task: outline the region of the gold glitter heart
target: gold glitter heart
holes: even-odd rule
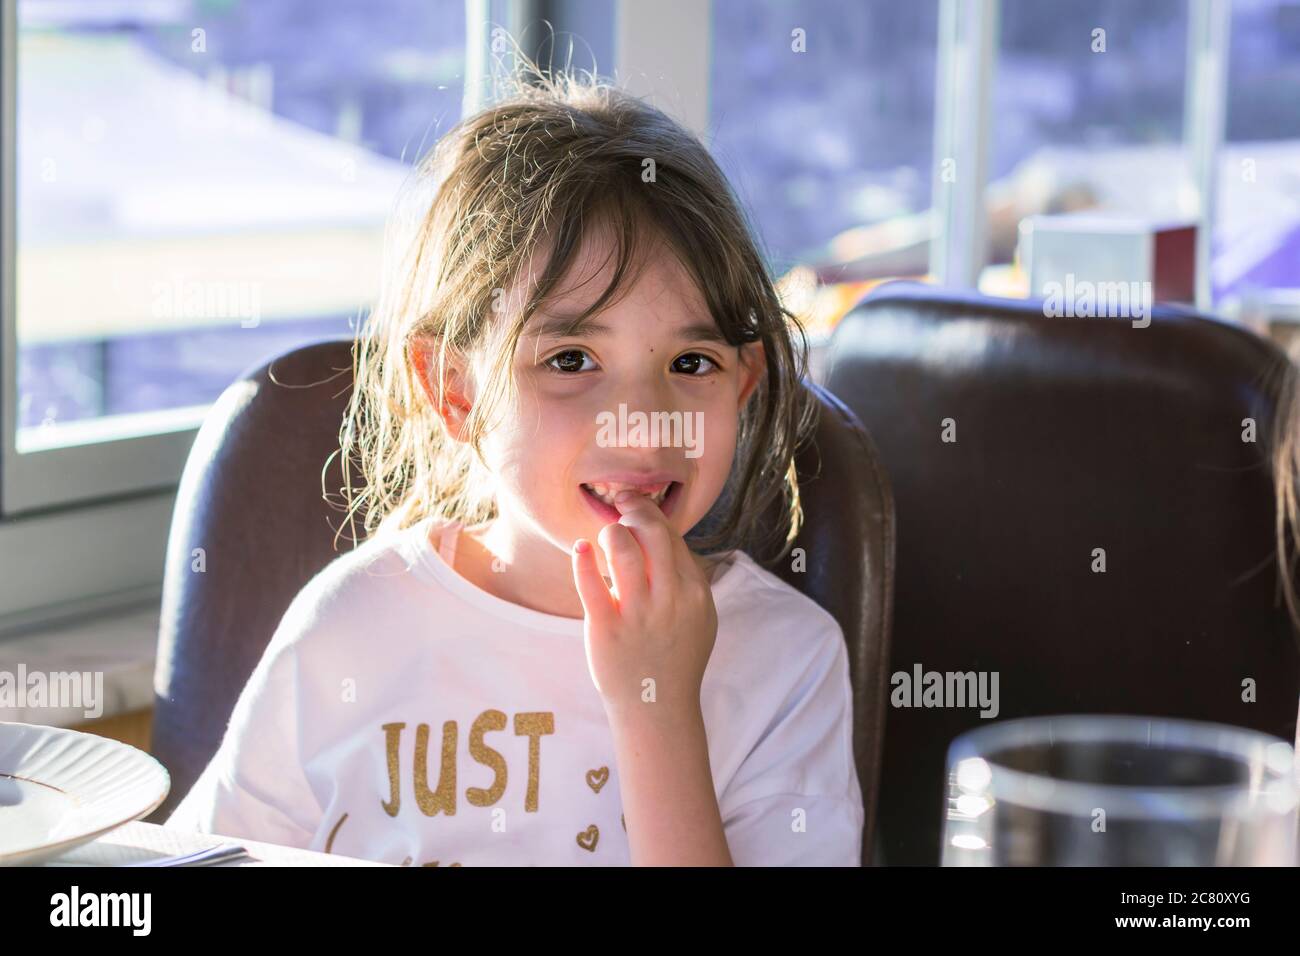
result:
[[[594,770],[589,770],[586,774],[586,780],[588,784],[594,792],[598,793],[604,785],[609,780],[609,770],[606,765]]]
[[[585,831],[579,832],[576,836],[576,840],[579,846],[590,852],[594,852],[599,838],[599,831],[596,825],[592,823]]]

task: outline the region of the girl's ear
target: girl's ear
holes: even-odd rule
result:
[[[738,402],[738,408],[743,409],[751,394],[758,384],[766,368],[766,358],[763,343],[760,341],[748,343],[740,347],[742,385]]]
[[[448,354],[442,385],[442,394],[440,402],[437,378],[439,374],[437,358],[438,339],[427,336],[415,336],[409,341],[408,354],[417,379],[427,400],[443,423],[448,436],[462,442],[465,422],[473,406],[473,391],[471,383],[463,365],[454,355]]]

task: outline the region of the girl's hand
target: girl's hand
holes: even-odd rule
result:
[[[613,583],[612,593],[600,574],[593,545],[585,539],[577,540],[572,553],[574,580],[585,610],[585,641],[590,673],[611,717],[655,714],[666,718],[699,713],[702,678],[716,638],[717,616],[710,584],[683,539],[669,525],[661,510],[649,499],[635,491],[623,491],[614,500],[622,518],[603,527],[598,537]]]

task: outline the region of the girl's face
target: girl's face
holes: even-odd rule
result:
[[[580,328],[566,328],[609,284],[618,258],[599,232],[588,234],[564,282],[523,329],[512,370],[517,384],[513,405],[484,443],[484,456],[497,480],[496,493],[500,519],[514,523],[516,531],[541,535],[566,552],[579,536],[595,541],[601,528],[621,517],[610,503],[616,491],[632,486],[656,497],[672,529],[683,535],[707,513],[725,486],[735,453],[740,411],[761,377],[764,363],[761,343],[732,346],[725,341],[688,273],[664,245],[649,243],[647,261],[632,287],[619,289],[620,297]],[[603,551],[596,549],[604,574]]]

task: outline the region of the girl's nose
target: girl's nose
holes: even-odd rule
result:
[[[643,383],[640,387],[630,390],[624,400],[628,417],[638,412],[644,414],[649,427],[642,429],[629,428],[627,445],[634,447],[655,446],[654,437],[651,433],[654,425],[665,420],[671,420],[672,412],[679,412],[670,390],[658,383]]]

